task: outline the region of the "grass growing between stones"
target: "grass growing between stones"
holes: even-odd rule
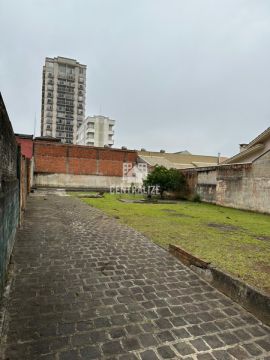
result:
[[[127,203],[119,201],[120,197],[125,198],[138,199],[138,196],[130,195],[117,195],[105,194],[103,199],[81,199],[86,203],[99,209],[141,232],[157,244],[166,247],[170,244],[175,244],[196,256],[220,268],[254,286],[270,294],[270,216],[261,214],[222,207],[204,203],[182,202],[175,204],[149,204]]]

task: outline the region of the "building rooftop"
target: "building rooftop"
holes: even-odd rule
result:
[[[263,153],[269,149],[267,147],[265,150],[265,143],[266,141],[270,141],[270,127],[268,127],[268,128],[251,141],[247,144],[244,144],[245,145],[242,151],[235,155],[225,161],[225,164],[239,163],[244,162],[250,161],[250,157],[257,157],[261,155]],[[243,144],[240,144],[240,146],[243,145]]]
[[[138,153],[141,160],[142,160],[151,166],[160,165],[164,166],[167,168],[175,168],[179,169],[194,168],[212,166],[218,165],[221,162],[225,160],[225,158],[221,158],[217,156],[191,155],[188,151],[177,153],[155,152],[143,151],[139,151]]]
[[[55,61],[65,63],[69,63],[74,65],[74,64],[82,66],[86,68],[87,66],[83,64],[82,64],[75,59],[59,56],[58,57],[50,58],[52,57],[47,57],[45,58],[45,62],[53,62]]]
[[[33,139],[34,136],[32,135],[25,134],[15,133],[14,135],[20,138],[27,139]]]

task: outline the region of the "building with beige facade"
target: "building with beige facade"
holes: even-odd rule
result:
[[[114,131],[115,121],[107,117],[100,115],[95,115],[93,116],[89,116],[84,120],[82,124],[79,128],[77,134],[77,145],[84,145],[102,147],[107,146],[112,147],[114,143]]]
[[[61,57],[52,58],[46,57],[43,69],[42,92],[41,125],[41,136],[53,137],[60,139],[64,143],[76,143],[77,130],[84,120],[85,112],[86,75],[86,65],[82,65],[77,60]]]

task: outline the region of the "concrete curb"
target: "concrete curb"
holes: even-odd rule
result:
[[[206,281],[250,312],[268,326],[270,326],[270,296],[248,285],[242,281],[223,271],[203,261],[188,253],[176,245],[169,244],[169,252],[175,256],[184,264],[189,267]]]

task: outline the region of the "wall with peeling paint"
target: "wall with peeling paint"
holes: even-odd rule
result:
[[[242,209],[260,212],[270,213],[270,151],[265,153],[251,164],[235,165],[220,167],[217,174],[216,203],[220,205]]]
[[[193,169],[184,171],[188,183],[190,196],[195,194],[199,194],[202,201],[213,203],[223,206],[260,212],[266,213],[270,213],[270,149],[252,163],[223,165],[201,169]]]

